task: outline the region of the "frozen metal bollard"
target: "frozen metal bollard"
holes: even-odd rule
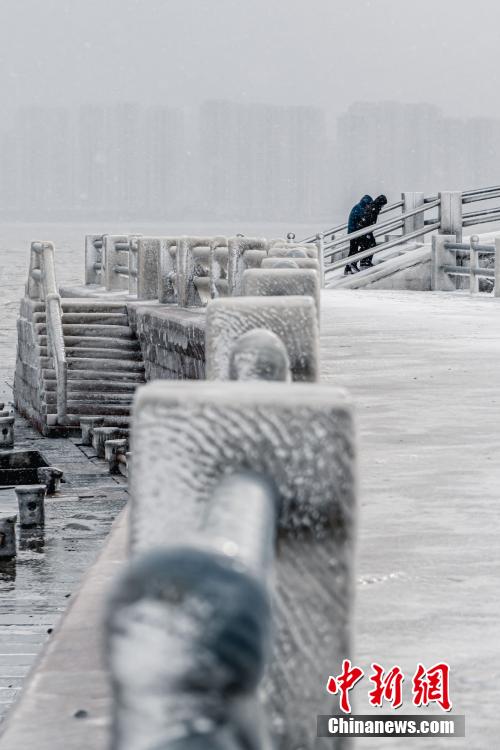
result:
[[[105,459],[109,464],[109,469],[111,474],[115,474],[119,473],[119,456],[125,456],[128,445],[128,439],[124,438],[116,439],[106,440],[105,445]]]
[[[56,467],[41,467],[37,469],[37,474],[38,480],[41,484],[45,484],[48,496],[56,493],[60,488],[61,481],[63,476],[63,471]]]
[[[207,750],[260,750],[271,748],[256,694],[270,650],[271,617],[267,582],[272,565],[278,507],[273,487],[254,475],[244,472],[223,479],[214,491],[210,504],[202,510],[200,532],[182,546],[148,552],[134,560],[118,583],[108,607],[107,624],[107,647],[114,697],[111,747],[115,750],[135,750],[203,747]]]
[[[285,346],[277,335],[266,329],[255,329],[242,335],[234,344],[230,354],[229,373],[229,380],[251,381],[256,380],[291,381],[289,358]]]
[[[104,425],[104,417],[88,416],[88,417],[82,416],[80,419],[80,425],[82,437],[82,445],[92,446],[92,434],[95,427],[102,426]]]
[[[9,416],[0,416],[0,450],[8,450],[14,448],[14,436],[15,416]]]
[[[205,536],[204,548],[213,547],[217,535],[226,549],[237,554],[238,544],[227,543],[234,532],[216,535],[217,523],[210,527],[206,519],[215,519],[213,504],[224,478],[248,470],[273,483],[279,500],[279,555],[275,561],[274,626],[277,640],[259,692],[276,747],[313,749],[318,743],[311,729],[311,715],[337,713],[336,697],[327,695],[325,688],[325,664],[339,664],[350,652],[350,636],[356,505],[355,494],[355,437],[350,403],[341,390],[315,383],[233,382],[157,381],[138,389],[134,408],[131,495],[131,556],[136,560],[158,545],[170,552]],[[235,496],[233,504],[227,503],[229,522],[248,528],[249,522]],[[157,668],[157,652],[147,661],[134,661],[133,675],[147,673],[150,664]],[[170,710],[176,713],[190,704],[185,692]],[[321,653],[321,659],[308,661],[304,670],[304,654]],[[158,458],[158,447],[162,444],[170,447]],[[179,748],[190,747],[180,740]],[[261,582],[264,574],[255,572]],[[199,695],[209,702],[210,695]],[[332,749],[341,746],[332,741]]]
[[[236,341],[246,332],[256,329],[267,329],[278,336],[286,348],[293,380],[314,381],[319,378],[319,334],[316,307],[312,298],[307,296],[241,297],[217,299],[209,303],[207,311],[205,336],[206,346],[206,367],[207,379],[230,380],[230,354]]]
[[[12,517],[0,518],[0,560],[7,560],[16,557],[16,532],[15,527],[17,519],[17,515]]]
[[[37,526],[43,526],[45,521],[44,504],[46,493],[46,485],[22,485],[16,487],[15,490],[18,501],[19,511],[19,523],[22,528],[27,528]]]

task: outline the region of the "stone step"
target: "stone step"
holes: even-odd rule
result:
[[[94,299],[79,299],[63,298],[61,302],[63,313],[75,313],[86,312],[105,313],[109,312],[116,313],[127,313],[127,309],[123,302],[101,301]]]
[[[68,394],[89,390],[90,391],[97,394],[110,392],[113,393],[121,393],[133,395],[136,389],[143,381],[142,379],[137,382],[131,381],[109,380],[105,380],[101,378],[97,378],[90,380],[82,380],[69,378],[67,384]],[[46,392],[56,392],[56,380],[46,380],[44,386]],[[77,373],[74,373],[76,379]],[[94,377],[97,374],[93,373]]]
[[[104,372],[112,370],[113,371],[140,372],[144,372],[144,367],[143,363],[129,359],[85,358],[75,358],[68,359],[68,370],[79,370]]]
[[[125,359],[137,361],[142,361],[142,356],[140,350],[105,348],[92,348],[66,347],[66,356],[68,360],[72,358],[88,358],[93,359],[97,358],[104,359]],[[40,347],[40,356],[45,359],[48,355],[47,347]]]
[[[71,325],[75,324],[88,325],[115,325],[128,326],[128,315],[121,313],[102,313],[92,312],[88,313],[63,313],[62,319],[63,325]],[[46,324],[46,313],[35,313],[33,316],[34,323]]]
[[[140,345],[137,339],[117,339],[112,337],[90,336],[64,336],[65,347],[68,349],[72,347],[85,348],[101,348],[120,349],[128,351],[140,351]],[[40,337],[40,345],[47,345],[46,337]]]
[[[86,416],[93,415],[97,412],[99,416],[129,416],[130,412],[130,404],[97,404],[92,401],[76,401],[68,400],[67,405],[67,410],[68,414],[77,415],[84,415]],[[56,404],[43,404],[41,408],[42,412],[49,415],[57,413],[57,409]]]
[[[128,415],[105,415],[90,413],[84,416],[104,416],[104,426],[117,426],[126,428],[129,426],[130,418]],[[67,414],[66,416],[65,423],[69,426],[79,426],[81,417],[83,415],[77,414]]]
[[[115,325],[105,325],[63,324],[63,332],[64,336],[102,337],[126,339],[136,339],[129,326]],[[35,331],[42,336],[47,334],[46,325],[43,323],[35,323]]]
[[[127,314],[119,313],[64,313],[62,319],[63,325],[71,324],[98,325],[113,325],[128,326],[128,318]]]
[[[98,413],[101,409],[101,405],[111,404],[126,405],[130,408],[133,400],[134,392],[127,392],[123,393],[98,390],[74,390],[72,389],[68,391],[68,403],[81,402],[91,402]],[[43,401],[47,404],[57,404],[57,394],[55,390],[45,392]]]
[[[67,407],[68,413],[73,414],[90,415],[98,411],[100,416],[110,415],[121,416],[128,416],[130,413],[130,403],[122,404],[98,404],[96,409],[96,404],[91,401],[78,401],[68,400]]]
[[[103,372],[98,372],[95,370],[81,370],[77,369],[68,371],[68,383],[79,380],[119,381],[132,382],[139,384],[145,382],[143,373],[135,371],[132,372],[111,370]],[[47,368],[42,370],[43,383],[56,380],[55,369]]]

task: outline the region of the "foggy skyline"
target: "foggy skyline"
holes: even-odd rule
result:
[[[25,106],[17,110],[12,128],[0,132],[0,212],[3,217],[46,218],[94,217],[147,219],[224,220],[330,221],[340,219],[361,193],[386,193],[390,200],[399,198],[402,190],[422,190],[428,194],[445,189],[463,189],[497,183],[500,172],[499,119],[481,117],[447,118],[435,105],[388,102],[356,102],[338,117],[334,127],[328,127],[324,110],[318,107],[239,103],[225,100],[208,100],[198,109],[142,105],[132,102],[65,107]]]
[[[404,3],[393,0],[299,0],[238,0],[44,0],[4,0],[0,9],[1,60],[0,83],[6,116],[20,105],[41,104],[48,106],[128,101],[144,104],[197,107],[206,99],[320,106],[336,117],[355,101],[426,102],[437,105],[449,116],[477,115],[500,117],[500,103],[494,99],[491,82],[497,63],[497,23],[500,19],[500,8],[491,0],[481,0],[465,5],[447,0]]]

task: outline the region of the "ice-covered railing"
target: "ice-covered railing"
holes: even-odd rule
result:
[[[479,293],[480,289],[479,281],[481,277],[493,280],[494,285],[493,290],[494,296],[500,297],[500,264],[497,260],[500,252],[500,239],[496,238],[494,244],[481,243],[477,235],[471,236],[468,243],[457,242],[454,235],[439,235],[433,238],[431,264],[431,290],[436,291],[455,291],[456,287],[454,276],[469,277],[469,289],[471,294]],[[494,257],[494,268],[481,266],[481,260]],[[464,265],[464,261],[468,261],[468,265]]]
[[[395,248],[401,248],[422,240],[425,235],[436,231],[442,234],[454,234],[457,241],[461,241],[463,228],[500,220],[500,185],[468,191],[444,191],[436,195],[425,196],[422,192],[402,192],[402,200],[385,207],[381,213],[384,217],[374,226],[364,228],[348,235],[346,222],[307,239],[302,242],[315,241],[322,244],[325,261],[325,272],[328,274],[345,266],[345,256],[351,240],[360,238],[372,232],[376,238],[385,235],[385,242],[380,243],[377,247],[362,251],[350,257],[355,261]],[[471,203],[481,203],[488,204],[465,212],[463,207]],[[497,205],[492,207],[490,201],[497,201]],[[389,218],[385,218],[388,213],[396,214]],[[391,237],[396,232],[401,233]]]
[[[236,264],[247,251],[261,266],[243,266],[231,277],[238,282],[237,294],[210,300],[206,308],[205,343],[207,381],[156,381],[138,390],[133,414],[130,461],[131,477],[130,562],[117,583],[108,607],[106,647],[113,691],[112,742],[113,750],[143,750],[154,747],[174,750],[270,750],[275,747],[315,748],[310,716],[338,711],[337,699],[325,691],[326,664],[338,664],[350,651],[353,558],[356,505],[355,440],[351,405],[345,393],[319,383],[319,278],[317,261],[292,244],[280,241],[269,247],[234,239]]]
[[[31,246],[29,276],[25,294],[31,299],[38,300],[45,302],[47,348],[49,355],[53,361],[56,377],[57,423],[64,426],[66,416],[67,404],[67,364],[62,324],[62,312],[55,272],[54,245],[50,242],[33,242]]]
[[[157,300],[163,304],[175,303],[182,307],[206,305],[211,299],[241,294],[243,274],[247,268],[271,267],[283,256],[293,255],[292,262],[299,268],[307,267],[319,270],[322,278],[322,242],[298,244],[281,239],[252,238],[239,235],[234,237],[215,236],[205,237],[184,236],[174,237],[156,237],[113,235],[87,235],[86,240],[86,284],[104,287],[109,292],[126,292],[140,300]]]

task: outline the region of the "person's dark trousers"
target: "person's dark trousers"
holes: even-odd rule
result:
[[[363,238],[361,245],[360,250],[365,250],[376,246],[376,241],[373,234],[371,233]],[[372,261],[373,255],[370,255],[360,260],[360,268],[368,268],[373,265]]]
[[[350,257],[358,253],[362,249],[361,242],[360,238],[350,241],[350,247],[348,257]],[[356,263],[357,262],[353,262],[355,263],[346,265],[345,269],[345,273],[352,273],[358,270]]]

